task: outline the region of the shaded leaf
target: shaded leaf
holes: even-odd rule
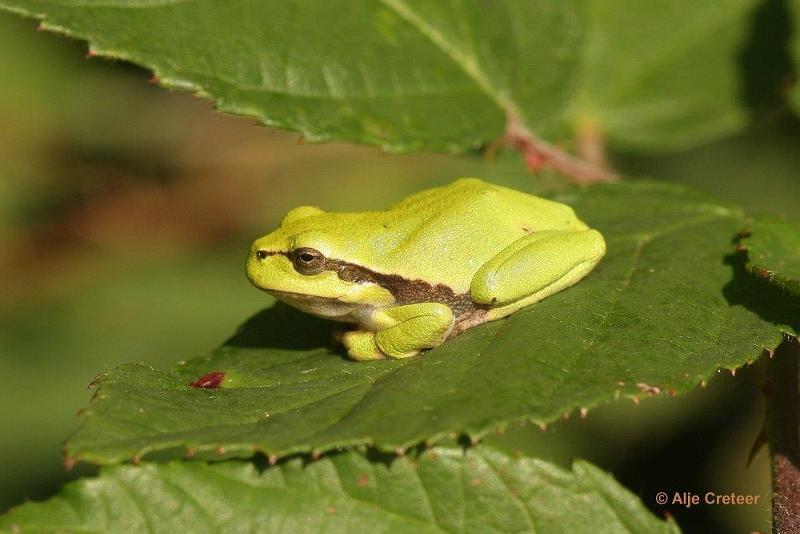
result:
[[[107,467],[96,478],[70,483],[60,495],[46,502],[24,504],[0,519],[0,528],[19,528],[24,532],[293,532],[680,532],[675,523],[658,520],[635,497],[604,472],[589,463],[578,461],[570,472],[538,459],[514,459],[486,447],[467,450],[438,448],[421,453],[417,459],[399,458],[388,464],[371,461],[356,452],[337,454],[306,465],[299,458],[259,472],[253,464],[241,462],[206,463],[188,462]]]
[[[45,20],[45,27],[89,40],[93,53],[129,60],[153,70],[165,86],[192,90],[213,98],[222,110],[254,117],[268,125],[299,131],[310,140],[342,139],[383,146],[392,150],[462,150],[488,143],[503,134],[509,111],[520,116],[531,129],[553,141],[571,137],[575,129],[598,130],[614,144],[643,148],[673,148],[714,138],[739,128],[747,118],[740,105],[737,55],[747,29],[752,0],[723,0],[705,3],[688,0],[646,4],[632,0],[537,2],[506,0],[489,3],[480,0],[407,2],[403,0],[355,1],[346,6],[318,0],[299,3],[257,0],[105,0],[1,0],[4,7]]]
[[[752,274],[767,281],[800,301],[800,222],[776,218],[770,218],[761,217],[755,219],[749,226],[750,234],[741,241],[746,248],[748,259],[747,268]]]
[[[792,37],[790,45],[790,54],[793,59],[795,68],[795,77],[797,77],[797,72],[800,71],[800,31],[797,30],[800,28],[800,0],[789,0],[788,5],[791,12],[793,23],[793,28]],[[796,113],[800,113],[800,86],[795,79],[794,83],[794,85],[789,95],[790,102],[794,107]]]
[[[563,192],[555,199],[573,205],[580,216],[607,237],[608,253],[596,269],[579,284],[502,320],[474,328],[416,358],[355,363],[348,360],[330,345],[330,324],[280,305],[256,315],[232,338],[210,356],[191,360],[171,373],[136,364],[116,368],[100,378],[95,402],[88,408],[82,426],[66,445],[68,457],[103,463],[120,461],[152,452],[181,449],[247,456],[257,449],[274,456],[369,442],[390,451],[456,432],[479,436],[513,420],[528,419],[544,425],[577,408],[588,408],[621,396],[630,398],[688,391],[721,368],[736,368],[756,358],[764,348],[778,345],[782,332],[744,306],[750,297],[733,282],[734,266],[723,261],[738,230],[744,225],[741,213],[688,190],[652,183],[624,183]],[[224,373],[217,389],[193,388],[189,384],[215,371]]]

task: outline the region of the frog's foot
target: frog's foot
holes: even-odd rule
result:
[[[374,332],[362,330],[350,330],[341,334],[341,341],[347,351],[349,357],[354,360],[359,361],[364,361],[384,359],[385,355],[378,347],[376,343],[376,337]]]
[[[416,355],[423,349],[437,347],[447,338],[454,326],[454,316],[451,308],[443,304],[437,303],[417,303],[390,308],[381,312],[383,316],[380,320],[391,325],[375,334],[375,341],[380,351],[393,358],[404,358]]]
[[[399,359],[417,355],[421,350],[438,346],[446,339],[453,329],[455,321],[452,310],[447,305],[436,303],[418,303],[382,309],[373,318],[373,322],[383,328],[377,332],[362,330],[355,330],[344,333],[342,341],[352,359],[362,361],[381,359],[388,357]]]

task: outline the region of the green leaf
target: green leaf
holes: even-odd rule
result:
[[[298,458],[260,472],[253,464],[244,462],[205,463],[194,461],[104,468],[98,477],[68,484],[61,494],[46,502],[24,504],[0,519],[0,527],[39,532],[69,531],[96,532],[463,532],[680,532],[675,522],[658,520],[628,491],[607,474],[589,463],[577,461],[570,472],[539,459],[510,457],[484,446],[464,452],[460,449],[438,448],[420,453],[417,458],[398,458],[390,462],[370,461],[357,452],[337,454],[306,464]]]
[[[645,4],[636,0],[535,2],[520,0],[448,2],[444,1],[358,0],[346,6],[319,0],[298,3],[268,0],[1,0],[0,6],[43,19],[45,27],[89,40],[93,53],[129,60],[153,70],[164,85],[212,97],[223,111],[255,117],[265,124],[298,131],[311,141],[342,139],[378,145],[391,150],[464,150],[490,142],[502,135],[509,113],[518,114],[535,132],[553,141],[571,137],[576,129],[600,130],[612,144],[643,148],[673,148],[708,140],[738,129],[747,119],[739,101],[738,52],[745,36],[753,0],[720,0],[712,3],[689,0]]]
[[[596,269],[579,284],[505,319],[473,328],[417,358],[356,363],[348,360],[330,345],[330,324],[283,306],[270,308],[252,318],[235,336],[208,357],[190,360],[171,373],[136,364],[120,367],[99,378],[99,388],[81,427],[66,445],[68,457],[107,464],[169,448],[247,456],[257,449],[273,456],[369,442],[390,451],[457,432],[478,436],[519,418],[546,424],[577,408],[588,408],[619,397],[639,398],[648,394],[686,392],[722,368],[737,368],[780,342],[782,332],[742,305],[748,298],[732,280],[734,267],[723,262],[734,236],[744,224],[741,213],[684,189],[651,183],[624,183],[564,192],[555,199],[573,205],[579,215],[605,234],[609,252]],[[209,372],[225,373],[219,389],[192,388],[189,384]]]
[[[759,278],[766,280],[800,302],[800,222],[781,219],[760,217],[755,219],[749,226],[749,235],[742,239],[742,244],[746,247],[748,259],[747,270]]]

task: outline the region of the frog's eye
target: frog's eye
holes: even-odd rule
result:
[[[261,260],[265,259],[268,255],[268,252],[265,250],[258,250],[256,253],[256,257],[260,260]]]
[[[315,249],[307,247],[303,247],[293,250],[290,254],[290,258],[296,271],[305,275],[311,275],[316,274],[324,270],[325,264],[325,258],[322,253]]]

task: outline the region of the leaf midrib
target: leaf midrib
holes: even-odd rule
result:
[[[495,103],[500,110],[506,113],[511,109],[517,110],[513,101],[503,96],[499,88],[492,83],[490,78],[480,67],[476,57],[464,54],[454,45],[447,40],[443,34],[414,11],[402,0],[379,0],[383,5],[392,11],[399,17],[404,20],[435,46],[448,58],[489,97],[491,101]]]

